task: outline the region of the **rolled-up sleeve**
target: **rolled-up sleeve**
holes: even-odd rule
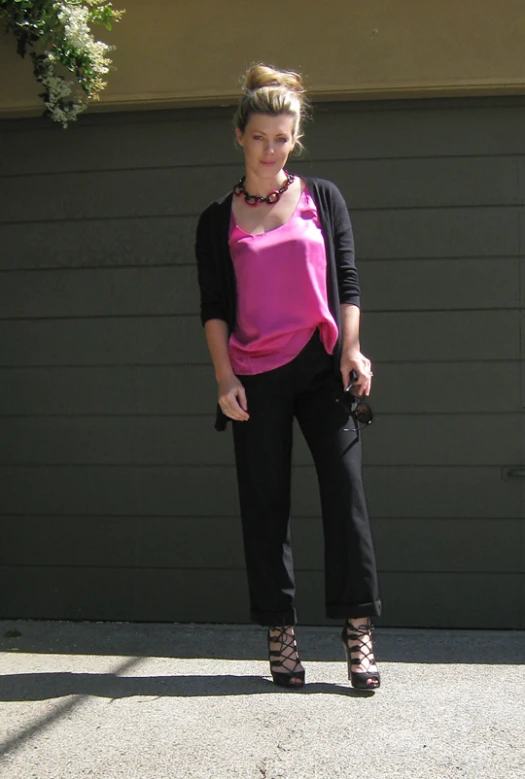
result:
[[[197,263],[198,279],[200,294],[200,316],[202,326],[210,319],[221,319],[227,322],[227,317],[221,293],[220,274],[217,265],[217,254],[214,250],[212,239],[211,220],[209,210],[200,215],[197,227],[196,234],[195,251]]]
[[[358,274],[355,262],[354,239],[351,221],[345,201],[339,189],[334,186],[332,191],[333,217],[333,234],[340,302],[360,306],[360,287]]]

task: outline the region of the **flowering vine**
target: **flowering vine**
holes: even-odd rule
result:
[[[84,111],[91,100],[97,100],[107,83],[105,78],[113,63],[107,54],[116,48],[94,38],[90,25],[98,23],[111,30],[113,22],[119,22],[125,10],[114,10],[111,3],[104,0],[0,0],[0,23],[17,39],[17,52],[23,57],[29,52],[35,77],[45,90],[41,94],[45,107],[44,115],[66,127]]]

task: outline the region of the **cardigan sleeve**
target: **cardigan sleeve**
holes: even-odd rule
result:
[[[332,191],[332,210],[334,246],[340,298],[340,303],[350,303],[360,308],[360,288],[358,274],[355,262],[354,242],[351,221],[345,201],[339,189],[333,184]]]
[[[195,251],[197,263],[197,271],[200,294],[200,313],[201,323],[204,327],[205,322],[211,319],[220,319],[228,321],[221,294],[220,275],[217,265],[218,259],[218,251],[214,247],[211,212],[209,208],[201,214],[198,223],[196,233]]]

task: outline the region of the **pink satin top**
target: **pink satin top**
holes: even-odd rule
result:
[[[230,226],[229,245],[237,282],[237,306],[236,327],[229,340],[229,351],[234,373],[241,375],[262,373],[284,365],[296,357],[318,327],[323,345],[328,353],[332,354],[338,335],[337,325],[329,309],[327,297],[325,245],[315,203],[305,186],[292,217],[286,223],[262,234],[248,234],[237,226],[232,213]]]

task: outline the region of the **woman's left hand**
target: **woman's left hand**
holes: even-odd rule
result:
[[[346,389],[351,382],[352,384],[352,395],[359,397],[370,395],[373,374],[371,370],[371,361],[359,351],[343,351],[340,363],[340,369],[344,388]],[[350,374],[354,369],[358,376],[356,380],[352,381]]]

